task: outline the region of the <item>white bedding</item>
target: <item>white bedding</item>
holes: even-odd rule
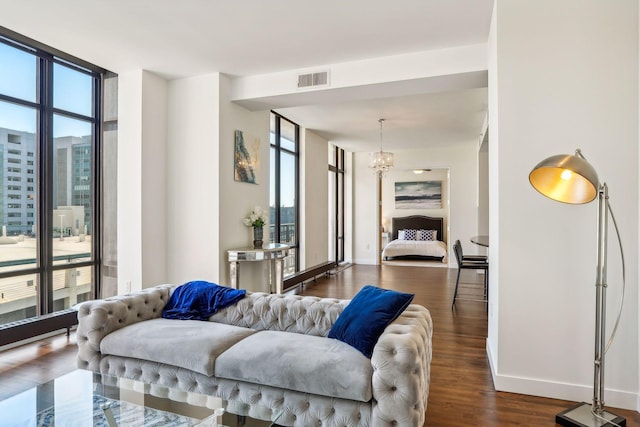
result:
[[[387,245],[385,247],[382,254],[383,259],[392,257],[413,255],[438,257],[443,257],[443,262],[446,262],[447,248],[445,243],[441,241],[403,240],[393,240]]]

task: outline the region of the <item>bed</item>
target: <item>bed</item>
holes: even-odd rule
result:
[[[443,218],[439,218],[416,215],[412,216],[392,218],[391,241],[384,247],[382,255],[384,260],[405,259],[430,260],[434,260],[442,262],[447,262],[447,246],[444,240],[444,233]]]

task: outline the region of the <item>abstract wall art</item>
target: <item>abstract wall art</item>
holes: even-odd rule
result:
[[[260,163],[259,158],[260,148],[261,142],[259,138],[236,129],[235,136],[234,177],[235,181],[244,182],[254,184],[258,184],[259,168]]]

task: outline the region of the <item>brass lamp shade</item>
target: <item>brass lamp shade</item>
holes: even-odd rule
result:
[[[529,175],[529,181],[536,190],[548,198],[561,202],[572,204],[582,204],[590,202],[595,199],[598,193],[599,181],[595,170],[591,164],[581,157],[581,153],[578,149],[575,155],[557,155],[547,158],[536,165]]]

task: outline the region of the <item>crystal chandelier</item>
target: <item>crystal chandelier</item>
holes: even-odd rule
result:
[[[385,120],[386,119],[382,118],[377,121],[380,123],[380,151],[370,153],[370,158],[369,167],[375,171],[379,178],[383,178],[386,173],[394,166],[394,157],[393,153],[387,152],[382,151],[382,125]]]

